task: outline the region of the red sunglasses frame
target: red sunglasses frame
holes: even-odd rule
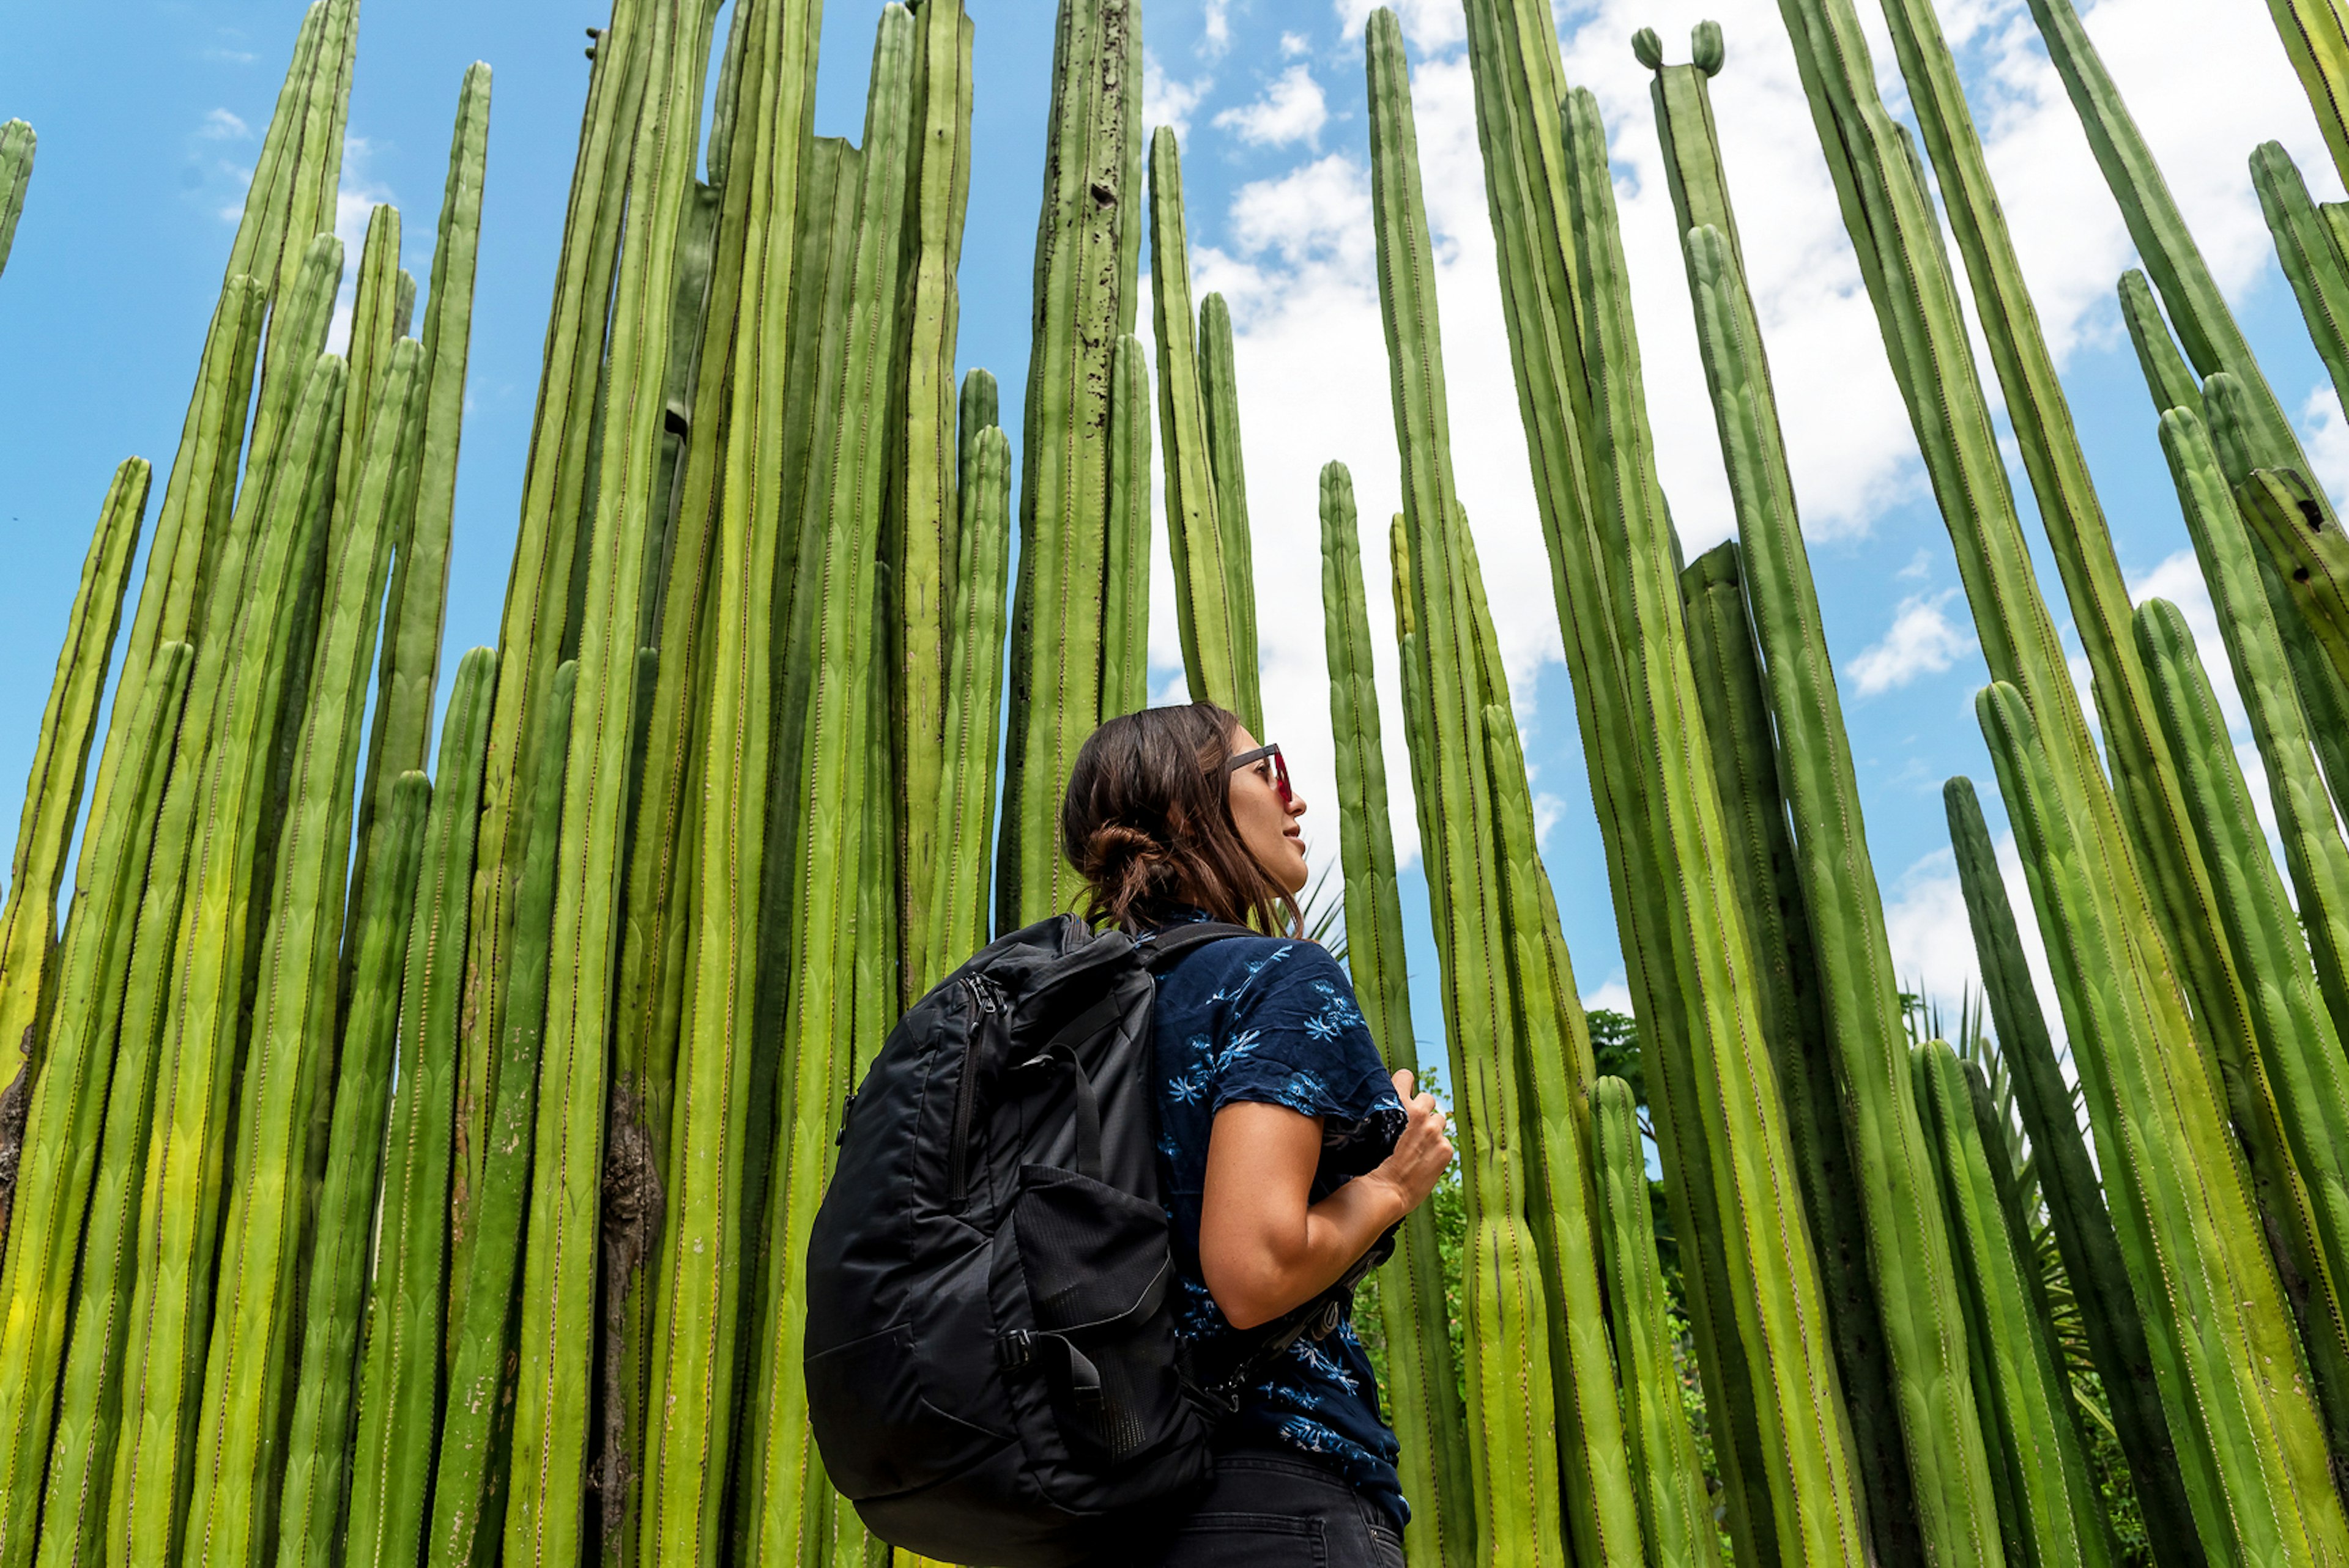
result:
[[[1275,769],[1275,789],[1284,807],[1294,804],[1294,795],[1284,757],[1278,743],[1263,746],[1228,758],[1226,769],[1227,775],[1268,758],[1273,761]]]

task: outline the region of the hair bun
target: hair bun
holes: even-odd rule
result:
[[[1128,823],[1112,821],[1097,824],[1087,837],[1081,852],[1081,871],[1090,878],[1117,870],[1123,862],[1163,863],[1172,856],[1171,846],[1148,831]]]

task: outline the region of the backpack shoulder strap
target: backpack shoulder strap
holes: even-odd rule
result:
[[[1213,942],[1229,938],[1258,936],[1263,934],[1247,927],[1227,923],[1203,921],[1167,926],[1143,934],[1134,942],[1145,967],[1154,973],[1166,968],[1188,954]]]

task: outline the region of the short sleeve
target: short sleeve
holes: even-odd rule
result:
[[[1322,1179],[1329,1184],[1368,1171],[1388,1155],[1402,1131],[1407,1118],[1342,967],[1318,944],[1287,941],[1250,957],[1224,992],[1228,1007],[1214,1076],[1210,1114],[1233,1102],[1273,1103],[1323,1120]]]

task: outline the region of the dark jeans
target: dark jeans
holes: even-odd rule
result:
[[[1331,1471],[1289,1451],[1248,1446],[1220,1453],[1214,1484],[1196,1508],[1175,1529],[1160,1555],[1136,1551],[1125,1561],[1162,1568],[1404,1568],[1403,1545],[1390,1518]]]

